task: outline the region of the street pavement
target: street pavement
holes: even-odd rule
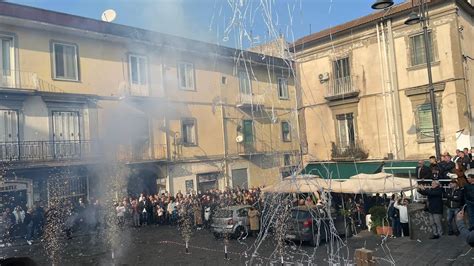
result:
[[[217,239],[207,230],[194,231],[189,242],[189,254],[186,254],[185,245],[180,233],[176,227],[165,225],[137,228],[125,228],[118,233],[118,244],[114,250],[112,260],[112,252],[103,236],[94,234],[86,235],[75,235],[72,240],[60,239],[61,260],[58,265],[251,265],[281,265],[281,263],[274,236],[269,233],[263,241],[256,241],[256,237],[248,237],[243,240],[227,240],[228,259],[224,258],[224,239]],[[437,240],[411,240],[407,238],[382,238],[364,230],[357,235],[341,241],[323,243],[318,247],[314,248],[308,245],[297,243],[286,243],[284,250],[284,265],[326,265],[330,262],[342,264],[354,264],[353,256],[355,249],[364,247],[374,251],[374,256],[378,265],[474,265],[474,252],[456,236],[444,236]],[[37,241],[31,246],[22,240],[17,240],[12,247],[0,247],[0,257],[17,257],[28,256],[32,258],[40,265],[51,265],[43,246],[45,242]]]

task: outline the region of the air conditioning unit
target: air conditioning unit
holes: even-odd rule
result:
[[[329,74],[330,73],[327,72],[319,74],[319,77],[320,83],[323,83],[329,80]]]

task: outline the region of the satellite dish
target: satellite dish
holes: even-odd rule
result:
[[[236,138],[236,142],[238,143],[242,143],[243,141],[243,136],[242,135],[238,135]]]
[[[102,21],[109,22],[110,22],[114,21],[117,15],[115,11],[112,9],[108,9],[103,12],[101,17]]]

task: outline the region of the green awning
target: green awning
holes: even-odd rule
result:
[[[396,175],[407,175],[411,172],[412,175],[416,174],[415,173],[415,169],[418,163],[418,161],[385,161],[384,164],[384,172],[389,173]]]
[[[384,161],[365,161],[363,162],[316,162],[308,164],[303,171],[304,174],[310,174],[317,175],[321,177],[326,179],[330,178],[335,179],[348,179],[352,176],[362,173],[371,174],[381,172]]]

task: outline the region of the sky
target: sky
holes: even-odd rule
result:
[[[122,24],[224,45],[234,47],[246,47],[263,43],[272,39],[281,34],[290,42],[309,34],[343,23],[374,12],[370,6],[376,0],[10,0],[9,2],[72,14],[96,19],[100,19],[102,12],[108,9],[114,9],[118,15],[114,23]],[[396,4],[405,0],[395,0]]]

